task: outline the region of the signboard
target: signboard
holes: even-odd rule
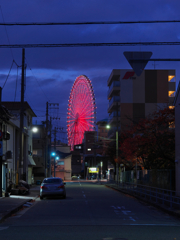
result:
[[[137,76],[140,76],[148,62],[152,55],[152,52],[129,52],[127,51],[123,53],[126,58],[133,69]]]
[[[98,173],[99,172],[99,168],[89,168],[89,173]]]
[[[3,143],[4,142],[0,141],[0,156],[4,155],[3,154]]]

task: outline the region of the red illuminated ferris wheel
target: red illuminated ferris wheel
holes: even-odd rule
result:
[[[71,151],[72,149],[73,151],[74,145],[80,144],[83,142],[84,134],[85,131],[94,131],[95,125],[95,112],[96,110],[95,97],[93,89],[91,82],[87,76],[83,75],[79,75],[74,82],[70,95],[69,100],[67,116],[67,123],[68,141],[68,145],[72,146],[71,147]]]

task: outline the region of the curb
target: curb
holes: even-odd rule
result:
[[[1,215],[3,216],[0,218],[0,223],[2,223],[5,219],[9,217],[13,214],[20,210],[25,203],[29,201],[25,200],[25,201],[17,206],[6,213]]]
[[[176,217],[180,218],[180,210],[173,210],[169,208],[166,208],[160,204],[156,203],[140,197],[130,192],[119,188],[115,186],[104,185],[107,187],[123,193],[134,197],[137,199],[149,204],[159,209],[160,209],[165,212]]]
[[[0,217],[0,223],[2,223],[5,219],[9,217],[13,214],[19,211],[23,206],[25,204],[28,202],[31,202],[29,201],[34,200],[38,198],[38,195],[36,196],[35,197],[24,200],[22,203],[12,209],[6,213],[2,214],[2,217]]]

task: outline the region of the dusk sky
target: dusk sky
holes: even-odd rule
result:
[[[79,75],[86,75],[92,82],[96,98],[97,112],[96,116],[97,121],[108,117],[107,108],[108,104],[107,95],[108,88],[107,81],[111,73],[112,69],[130,69],[130,66],[123,54],[124,51],[153,51],[152,58],[179,58],[180,54],[180,46],[132,46],[128,47],[120,46],[108,46],[104,47],[81,47],[47,48],[29,48],[25,49],[25,55],[27,67],[26,72],[26,82],[25,101],[27,101],[37,116],[33,122],[41,123],[45,119],[46,109],[46,102],[53,103],[59,103],[59,110],[50,110],[51,117],[61,117],[60,121],[54,121],[54,126],[59,127],[64,127],[64,133],[66,130],[66,125],[67,107],[70,91],[74,81]],[[180,0],[153,0],[149,1],[145,0],[128,0],[124,1],[118,0],[93,0],[89,1],[83,0],[69,0],[65,1],[57,0],[33,0],[29,1],[25,0],[0,1],[0,23],[25,22],[82,22],[105,21],[132,21],[165,20],[180,20]],[[144,24],[87,25],[59,26],[0,26],[0,45],[5,44],[11,44],[80,43],[145,42],[176,42],[180,41],[180,23],[154,23]],[[6,81],[13,59],[20,67],[22,63],[22,48],[0,48],[0,86],[3,87],[2,94],[2,101],[20,101],[21,79],[21,67],[18,68],[18,79],[17,76],[17,68],[14,63],[7,82]],[[180,78],[180,62],[154,62],[149,62],[145,69],[175,69],[177,86]],[[58,137],[65,142],[66,135],[61,133]]]

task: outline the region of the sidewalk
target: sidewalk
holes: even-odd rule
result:
[[[134,197],[141,201],[148,203],[148,204],[153,206],[167,213],[176,217],[180,218],[180,210],[178,209],[171,208],[165,205],[160,204],[153,201],[151,201],[142,197],[136,195],[131,191],[127,189],[120,186],[119,186],[112,181],[108,181],[110,182],[107,182],[107,184],[105,184],[106,187],[111,188],[115,190]]]
[[[0,198],[0,223],[4,221],[7,218],[18,211],[23,207],[23,205],[31,201],[36,199],[39,195],[39,190],[40,186],[37,186],[35,185],[30,188],[30,194],[26,195],[10,195],[10,197],[4,197]]]

